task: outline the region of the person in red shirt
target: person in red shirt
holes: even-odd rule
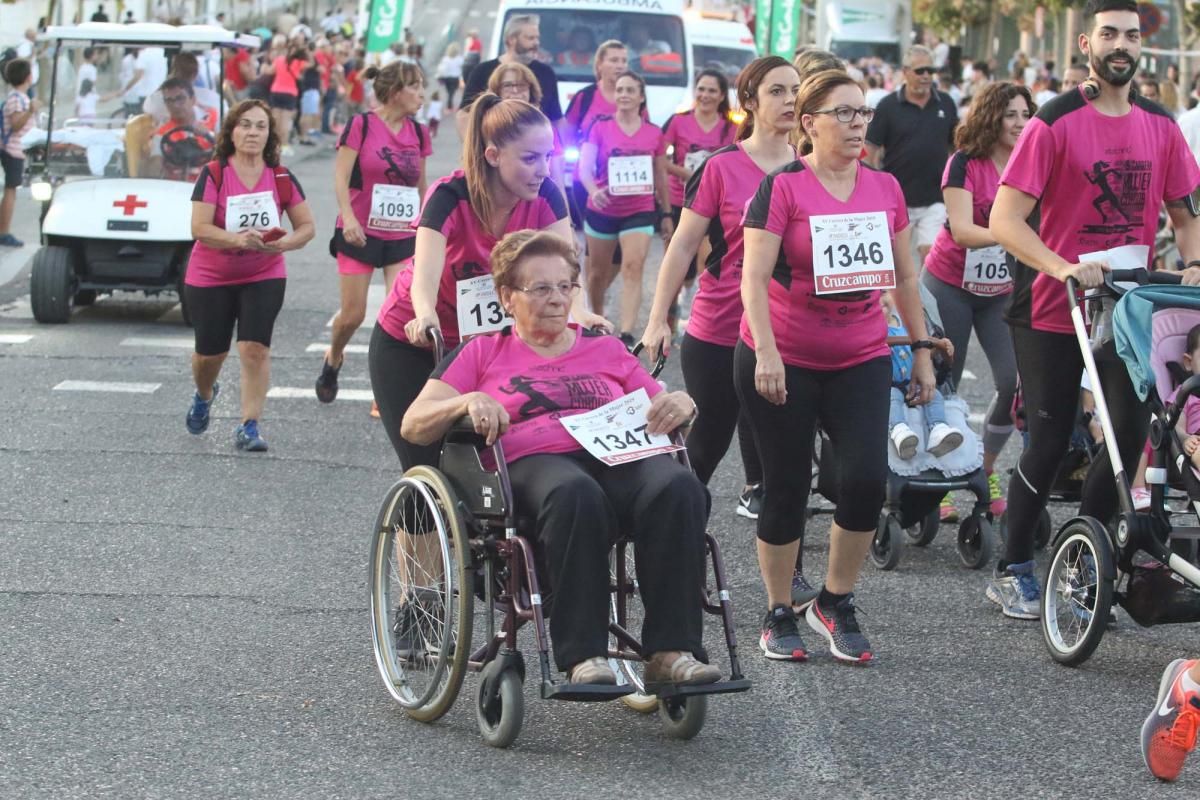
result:
[[[239,102],[247,97],[249,83],[256,77],[254,64],[249,49],[239,47],[225,65],[225,92],[233,103]]]

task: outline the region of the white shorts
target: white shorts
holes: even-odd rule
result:
[[[919,273],[923,264],[918,248],[927,248],[931,247],[939,231],[947,221],[946,209],[944,203],[936,203],[928,206],[907,208],[910,224],[910,247],[913,259],[914,266]]]

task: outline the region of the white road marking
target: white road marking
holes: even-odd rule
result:
[[[380,309],[386,297],[386,287],[381,284],[372,284],[368,290],[368,295],[364,320],[359,329],[373,328]],[[330,328],[332,326],[336,313],[327,322],[325,327]]]
[[[356,354],[367,354],[369,349],[368,345],[360,344],[347,344],[344,350],[345,353]],[[311,343],[306,348],[306,353],[319,352],[324,353],[330,346],[326,343]]]
[[[315,389],[311,387],[304,388],[296,387],[273,387],[267,392],[267,397],[271,399],[306,399],[316,401]],[[337,396],[338,401],[347,400],[354,401],[371,402],[374,398],[373,392],[369,390],[353,389],[340,389]]]
[[[964,369],[962,375],[962,380],[976,380],[977,376],[973,372],[968,369]]]
[[[162,384],[158,383],[119,382],[66,380],[53,387],[54,391],[104,392],[153,394]]]
[[[0,334],[0,344],[22,344],[27,342],[34,338],[34,336],[30,334]]]
[[[120,346],[141,347],[153,347],[187,349],[194,349],[194,338],[190,337],[127,337],[120,342]]]

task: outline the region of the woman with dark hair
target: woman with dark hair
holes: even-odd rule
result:
[[[342,365],[345,347],[363,322],[370,283],[375,272],[381,269],[388,292],[402,266],[415,252],[415,229],[426,190],[426,158],[432,154],[431,133],[414,118],[424,102],[424,78],[418,65],[397,59],[380,70],[371,66],[364,75],[372,81],[378,108],[355,116],[342,132],[334,167],[334,190],[340,211],[329,247],[336,260],[339,277],[341,305],[332,322],[331,339],[315,389],[320,402],[332,403],[338,392],[338,373]]]
[[[934,376],[909,239],[907,206],[895,177],[868,167],[859,161],[872,111],[856,81],[842,70],[825,70],[809,77],[801,86],[795,107],[810,154],[766,176],[746,208],[741,292],[744,309],[734,360],[735,385],[756,440],[763,471],[764,497],[757,528],[759,565],[769,600],[759,644],[768,659],[805,661],[808,651],[798,631],[790,588],[796,554],[805,523],[816,424],[831,438],[839,497],[830,534],[830,553],[824,584],[806,610],[807,625],[823,637],[835,658],[848,662],[869,662],[874,652],[857,621],[853,592],[874,533],[885,494],[891,360],[880,290],[893,289],[893,302],[914,342],[909,402],[925,404],[934,394]]]
[[[742,310],[740,291],[744,208],[764,178],[775,170],[795,160],[796,154],[788,139],[796,125],[795,98],[801,83],[795,68],[779,56],[768,56],[749,63],[739,77],[737,91],[739,105],[745,114],[735,143],[718,149],[698,166],[688,182],[678,225],[660,267],[656,292],[642,341],[651,354],[670,345],[669,309],[706,235],[711,245],[680,349],[684,381],[701,412],[686,438],[690,459],[700,480],[707,483],[729,447],[736,427],[746,481],[736,510],[739,515],[756,520],[761,503],[761,469],[757,450],[734,389],[733,357]],[[793,600],[800,609],[816,595],[797,565]]]
[[[1013,286],[1003,251],[988,228],[990,214],[1001,176],[1021,132],[1038,108],[1027,87],[1002,81],[984,87],[973,100],[971,114],[955,133],[956,152],[948,160],[941,183],[949,221],[938,233],[925,262],[922,283],[936,299],[944,332],[955,348],[953,378],[956,386],[961,379],[973,329],[988,359],[996,390],[986,416],[984,435],[984,469],[988,476],[993,515],[1003,514],[1006,505],[998,474],[994,470],[995,462],[1013,430],[1011,407],[1018,379],[1012,340],[1003,312]],[[947,496],[942,508],[954,509]]]
[[[580,149],[578,178],[588,195],[584,224],[588,252],[587,287],[591,308],[602,315],[607,291],[617,276],[613,263],[618,241],[621,249],[619,272],[622,278],[619,321],[621,338],[630,347],[633,343],[633,332],[641,304],[643,271],[652,236],[659,225],[664,241],[668,241],[674,228],[669,216],[670,200],[666,171],[665,145],[661,131],[644,119],[646,81],[635,73],[627,72],[616,80],[616,112],[613,117],[599,120],[593,125]]]
[[[736,126],[730,118],[729,89],[727,77],[720,70],[706,69],[696,74],[693,108],[673,114],[662,127],[664,142],[672,151],[666,162],[670,196],[672,226],[678,229],[684,198],[684,185],[711,153],[732,143],[736,133]],[[690,288],[696,276],[696,258],[692,259],[685,280],[685,285]],[[678,296],[672,304],[668,319],[673,333],[678,315]]]
[[[548,177],[554,142],[550,122],[536,106],[486,93],[472,103],[463,149],[463,168],[436,182],[428,194],[417,231],[413,264],[401,271],[382,307],[370,343],[369,364],[372,387],[386,432],[404,468],[437,464],[438,445],[415,446],[400,434],[401,419],[435,367],[426,330],[438,327],[448,348],[455,347],[463,337],[501,330],[508,322],[488,269],[491,250],[506,234],[525,229],[548,230],[571,242],[572,237],[563,194]],[[577,297],[571,313],[585,327],[608,323],[587,312]]]
[[[266,451],[268,446],[258,427],[269,384],[271,341],[274,323],[283,303],[286,280],[284,252],[301,249],[313,236],[316,229],[302,189],[289,169],[280,165],[280,138],[267,105],[258,100],[245,100],[230,110],[218,135],[215,160],[203,170],[193,192],[192,235],[196,240],[189,260],[184,289],[196,339],[192,367],[196,391],[185,422],[191,434],[201,434],[208,428],[211,404],[219,391],[217,379],[228,352],[236,323],[241,374],[241,423],[235,431],[235,445],[239,450]],[[289,234],[279,224],[285,210],[293,228]]]

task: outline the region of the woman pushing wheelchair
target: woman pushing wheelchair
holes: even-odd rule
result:
[[[435,443],[465,414],[489,445],[501,438],[516,505],[533,523],[526,535],[540,544],[554,596],[550,630],[556,664],[573,684],[614,684],[617,680],[608,662],[610,578],[608,552],[620,534],[631,538],[635,550],[637,576],[645,611],[643,634],[646,684],[702,685],[720,681],[720,671],[695,657],[702,652],[702,593],[705,575],[705,532],[709,501],[706,490],[689,469],[664,453],[627,461],[652,449],[652,444],[695,419],[695,404],[685,392],[665,392],[615,337],[592,333],[568,322],[570,305],[580,288],[578,263],[572,244],[549,232],[523,231],[509,235],[491,252],[492,272],[501,303],[515,324],[499,333],[465,341],[441,362],[403,418],[401,436],[419,446]],[[562,420],[594,411],[622,398],[633,399],[626,410],[635,415],[642,401],[646,425],[632,427],[621,413],[573,435]]]

